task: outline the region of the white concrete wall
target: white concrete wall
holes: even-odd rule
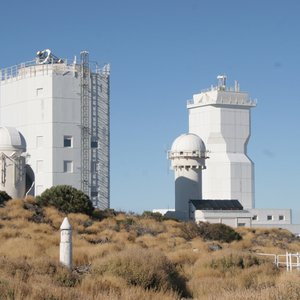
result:
[[[189,201],[193,199],[197,200],[202,199],[201,184],[201,176],[202,178],[201,172],[202,172],[200,168],[196,169],[182,167],[175,169],[175,208],[176,212],[181,212],[186,216],[185,219],[189,219]]]
[[[288,230],[293,233],[297,235],[299,238],[300,230],[300,224],[252,224],[252,227],[259,228],[280,228]]]
[[[46,65],[32,66],[20,71],[20,76],[0,81],[0,126],[15,126],[24,136],[27,143],[28,162],[35,174],[35,195],[39,194],[54,185],[61,184],[69,184],[77,188],[80,188],[80,104],[80,79],[73,76],[73,68],[62,64],[60,65]],[[73,148],[63,148],[63,138],[65,134],[73,137]],[[65,173],[63,168],[64,160],[73,161],[73,173]]]
[[[237,227],[242,226],[247,227],[251,227],[251,216],[249,212],[247,211],[235,211],[215,210],[196,210],[194,213],[194,218],[196,222],[200,222],[200,221],[204,222],[215,223],[222,223],[232,227]]]
[[[270,225],[274,224],[279,226],[285,224],[291,224],[292,220],[291,209],[253,209],[249,210],[252,215],[252,224],[255,225],[262,225],[260,226]],[[280,218],[281,215],[281,220]]]
[[[209,157],[206,161],[206,170],[203,171],[202,182],[202,193],[203,199],[238,199],[246,210],[254,207],[254,167],[253,162],[247,157],[247,145],[250,135],[250,107],[248,95],[243,93],[232,92],[210,91],[211,92],[202,93],[195,95],[193,101],[188,104],[189,114],[189,132],[194,133],[201,137],[205,144]],[[238,101],[232,101],[233,97],[238,97]]]
[[[60,73],[53,75],[53,174],[53,185],[64,184],[71,185],[79,189],[81,188],[81,176],[80,172],[81,168],[81,112],[80,89],[80,78],[74,77],[72,72],[66,74]],[[73,161],[73,171],[69,173],[64,172],[64,161]],[[63,147],[64,136],[72,136],[72,147]]]

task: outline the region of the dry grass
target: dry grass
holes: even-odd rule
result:
[[[73,227],[73,261],[76,269],[70,272],[58,264],[59,238],[59,228],[65,216],[50,206],[37,212],[35,198],[29,197],[25,200],[9,200],[4,207],[0,209],[0,300],[13,299],[17,300],[64,299],[129,299],[180,299],[182,295],[195,299],[262,299],[289,300],[300,299],[300,272],[287,273],[284,269],[278,270],[267,260],[254,254],[258,252],[283,254],[287,251],[300,252],[300,241],[287,231],[276,229],[255,229],[239,228],[238,232],[244,239],[225,244],[219,241],[206,241],[199,237],[193,227],[184,226],[179,222],[171,220],[159,220],[121,213],[115,216],[111,215],[100,222],[82,214],[72,214],[68,216]]]

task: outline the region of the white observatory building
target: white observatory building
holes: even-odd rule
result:
[[[0,127],[0,165],[1,173],[0,190],[4,191],[13,198],[22,198],[25,193],[25,161],[26,143],[24,138],[21,133],[12,127]]]
[[[219,81],[217,86],[210,89],[194,95],[192,100],[188,101],[187,107],[189,114],[189,132],[197,135],[202,138],[205,145],[209,152],[209,158],[206,162],[207,168],[203,175],[202,189],[204,199],[237,199],[245,209],[249,209],[254,208],[254,166],[247,154],[247,146],[250,136],[250,132],[251,108],[256,106],[256,102],[249,98],[248,94],[239,90],[239,86],[236,81],[233,89],[226,88],[226,76],[218,76]]]
[[[109,152],[110,138],[109,115],[109,102],[110,96],[109,89],[110,69],[108,64],[99,69],[98,65],[89,61],[89,53],[85,51],[81,52],[79,63],[75,58],[71,60],[57,58],[49,49],[38,51],[34,61],[26,62],[8,68],[0,69],[0,126],[15,127],[25,138],[27,145],[26,172],[26,183],[29,194],[40,195],[44,190],[53,186],[65,184],[80,189],[89,196],[95,207],[104,209],[109,207]]]
[[[203,142],[200,137],[194,134],[182,134],[173,142],[171,150],[168,153],[168,157],[171,161],[171,166],[175,173],[175,210],[181,219],[189,219],[189,203],[190,199],[202,199],[202,171],[205,167],[206,150]]]
[[[223,223],[233,227],[245,226],[250,227],[277,227],[286,228],[295,233],[300,233],[300,225],[292,224],[291,209],[265,209],[255,208],[254,193],[254,165],[247,153],[247,146],[250,138],[251,128],[251,109],[256,106],[256,101],[251,100],[247,93],[240,91],[239,85],[236,81],[233,87],[226,87],[226,75],[217,76],[218,84],[193,96],[192,100],[188,101],[187,106],[189,117],[189,133],[181,135],[175,139],[168,154],[168,158],[171,162],[171,167],[175,174],[175,210],[169,209],[154,209],[153,212],[159,212],[165,215],[185,220],[191,220],[215,223]]]

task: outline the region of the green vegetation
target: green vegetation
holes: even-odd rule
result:
[[[94,209],[92,203],[87,195],[86,195],[81,191],[76,189],[71,186],[65,185],[58,185],[44,191],[41,195],[37,197],[37,201],[40,206],[52,206],[56,208],[60,211],[67,214],[70,213],[83,213],[91,215]]]

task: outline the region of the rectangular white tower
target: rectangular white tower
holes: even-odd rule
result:
[[[52,55],[50,50],[45,50],[45,55],[42,60],[37,60],[0,70],[0,125],[16,127],[25,137],[27,144],[27,158],[28,170],[32,170],[27,175],[34,182],[33,189],[33,195],[39,195],[46,189],[56,185],[66,184],[82,190],[89,195],[95,207],[104,208],[109,208],[109,68],[91,70],[87,55],[85,55],[85,61],[78,64],[74,61],[61,60]]]
[[[250,135],[250,130],[251,120],[250,109],[256,106],[256,103],[250,99],[247,93],[240,92],[237,82],[234,88],[226,88],[226,76],[218,76],[219,82],[218,86],[194,95],[192,100],[188,101],[187,107],[189,111],[189,132],[197,134],[202,139],[205,144],[209,159],[206,160],[206,169],[202,174],[202,191],[203,199],[216,199],[239,200],[244,209],[249,209],[254,208],[254,164],[247,155],[247,146]]]

